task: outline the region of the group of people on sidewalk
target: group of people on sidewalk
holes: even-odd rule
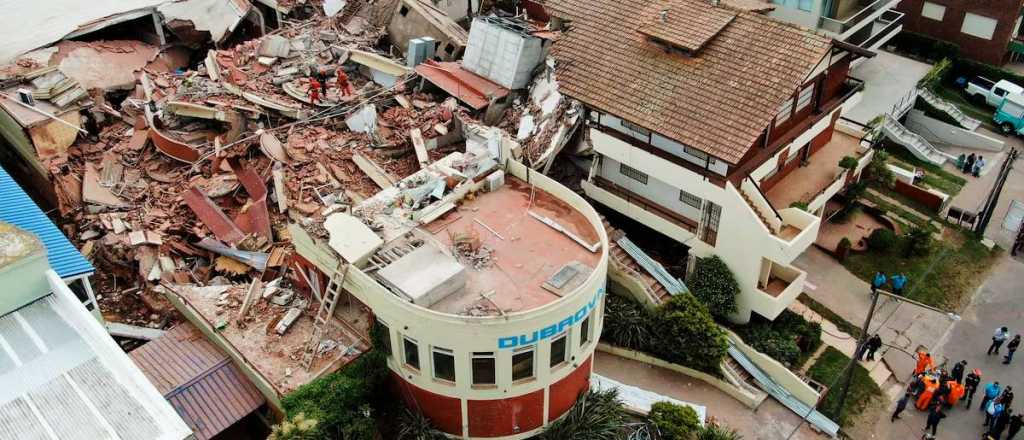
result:
[[[956,164],[964,174],[970,174],[978,178],[985,165],[985,159],[980,155],[976,155],[972,153],[968,156],[961,154],[957,159]]]
[[[930,354],[926,350],[918,353],[914,376],[904,395],[897,403],[896,408],[891,417],[891,422],[897,420],[912,400],[916,408],[928,411],[924,438],[935,438],[939,423],[947,416],[945,410],[953,407],[962,399],[966,410],[970,408],[975,394],[981,383],[982,372],[976,368],[965,375],[968,362],[962,359],[949,371],[936,367]],[[1011,406],[1014,398],[1012,386],[1003,387],[997,380],[986,384],[979,408],[985,415],[984,428],[982,440],[1003,440],[1002,435],[1006,432],[1005,440],[1013,440],[1024,425],[1024,414],[1015,414]],[[994,334],[987,355],[1000,355],[1000,349],[1009,336],[1008,327],[997,328]],[[1003,360],[1003,364],[1009,364],[1020,343],[1020,335],[1016,335],[1007,346],[1008,350]]]

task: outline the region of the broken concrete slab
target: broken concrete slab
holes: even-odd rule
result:
[[[266,37],[262,40],[257,53],[261,56],[283,58],[288,58],[290,51],[290,43],[288,39],[279,35],[271,35]]]
[[[371,229],[356,217],[343,213],[335,213],[326,218],[323,225],[329,234],[329,246],[337,252],[344,260],[360,266],[383,244],[383,240]]]
[[[116,195],[108,188],[100,184],[100,174],[93,163],[86,163],[82,186],[82,200],[87,203],[103,208],[125,208],[130,205]]]
[[[287,331],[298,319],[302,315],[302,310],[299,308],[290,308],[283,316],[275,327],[275,332],[279,335],[284,335]]]

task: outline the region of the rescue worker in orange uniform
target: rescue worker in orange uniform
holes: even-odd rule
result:
[[[314,78],[309,78],[309,87],[307,91],[310,102],[315,105],[320,101],[320,93],[321,85],[319,81]]]
[[[919,395],[915,407],[920,410],[927,410],[934,394],[938,390],[939,386],[938,382],[933,378],[925,374],[922,379],[924,386],[924,390]]]
[[[342,68],[339,67],[336,72],[336,88],[338,88],[341,96],[350,96],[353,91],[347,75]]]
[[[953,380],[948,383],[950,390],[949,394],[947,396],[946,403],[951,406],[956,405],[960,399],[964,396],[965,392],[965,387],[957,381]]]
[[[915,375],[920,374],[932,368],[933,364],[932,358],[929,353],[923,351],[917,353],[917,363],[914,372]]]

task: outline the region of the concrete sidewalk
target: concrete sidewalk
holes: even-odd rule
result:
[[[991,336],[997,326],[1007,325],[1013,334],[1024,332],[1024,309],[1019,302],[1019,292],[1024,283],[1024,263],[1007,257],[1001,259],[988,279],[975,296],[973,302],[965,309],[961,321],[956,323],[934,351],[936,355],[949,359],[951,364],[963,359],[968,361],[968,370],[979,367],[982,371],[983,385],[994,380],[1018,389],[1024,389],[1024,360],[1018,358],[1010,365],[1003,365],[1001,356],[987,356],[985,352],[990,343]],[[983,417],[978,409],[980,398],[978,393],[971,409],[967,410],[961,405],[948,411],[948,416],[939,426],[938,439],[960,440],[981,438]],[[875,438],[898,439],[917,439],[925,423],[924,413],[909,408],[904,412],[903,419],[893,423],[881,419],[875,426]],[[895,404],[891,403],[889,407],[890,412]]]
[[[910,376],[915,364],[914,353],[920,348],[930,349],[938,344],[953,323],[946,315],[936,312],[901,303],[883,296],[879,299],[869,333],[879,333],[885,345],[880,353],[897,381],[905,382]],[[853,325],[862,326],[870,306],[870,288],[868,283],[859,279],[824,251],[812,246],[794,261],[795,265],[808,273],[808,281],[815,285],[815,289],[806,292],[811,298],[820,303]]]
[[[705,406],[709,416],[738,431],[744,439],[757,440],[781,440],[786,438],[800,422],[801,417],[771,398],[766,399],[755,411],[750,409],[731,397],[706,383],[678,373],[602,352],[595,352],[594,372],[622,383],[658,393],[672,398]],[[797,440],[821,440],[829,437],[814,432],[808,424],[804,424],[792,439]]]

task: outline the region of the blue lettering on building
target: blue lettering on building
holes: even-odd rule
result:
[[[537,341],[547,339],[562,333],[566,328],[571,326],[586,319],[597,306],[600,299],[604,292],[604,288],[600,288],[590,301],[573,314],[558,322],[527,334],[512,336],[502,337],[498,339],[498,349],[507,349],[536,343]]]

